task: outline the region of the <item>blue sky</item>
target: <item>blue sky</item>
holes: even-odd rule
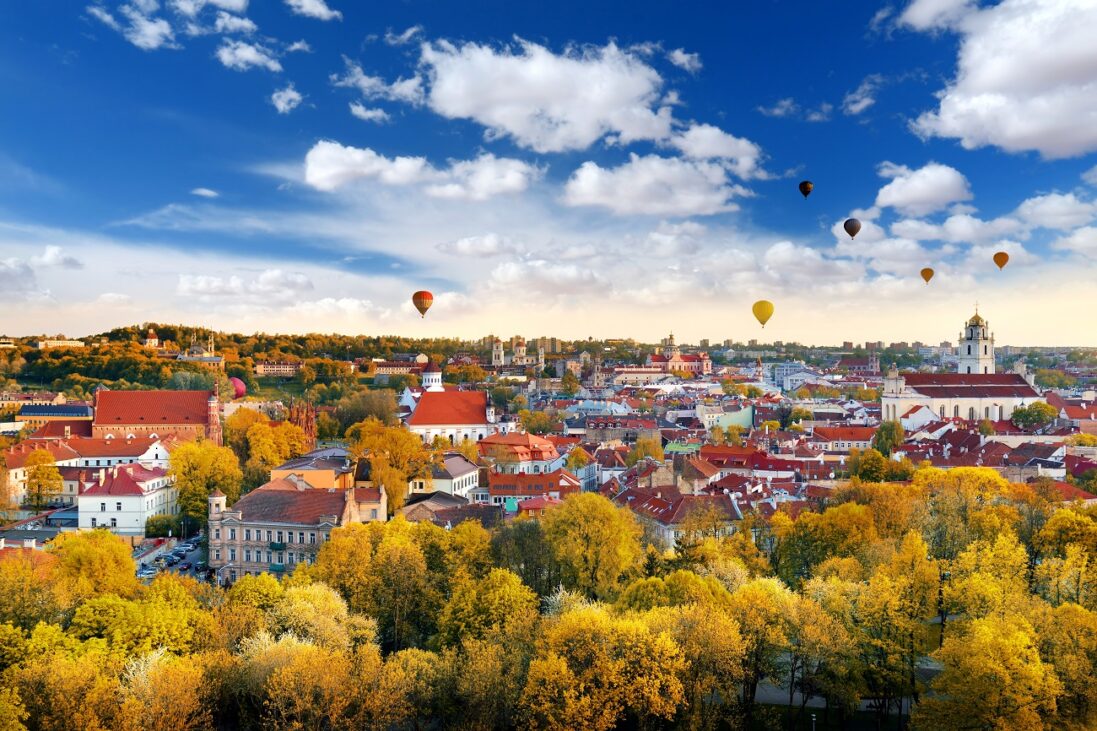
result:
[[[824,343],[868,339],[937,341],[953,336],[977,299],[997,327],[999,342],[1095,344],[1097,321],[1052,316],[1094,300],[1097,217],[1097,9],[1084,0],[917,0],[911,3],[735,3],[486,3],[400,2],[378,7],[341,0],[114,0],[87,4],[3,3],[0,16],[0,331],[85,333],[146,320],[198,323],[239,330],[629,336],[653,340],[672,328],[685,339],[766,337]],[[750,319],[750,303],[763,296],[776,302],[778,312],[763,334]],[[410,292],[427,286],[438,300],[425,322],[410,309]],[[852,243],[838,228],[849,214],[866,225]],[[989,260],[996,249],[1014,256],[1002,273]],[[806,202],[795,189],[802,177],[817,185]],[[928,289],[917,276],[923,265],[939,272]]]

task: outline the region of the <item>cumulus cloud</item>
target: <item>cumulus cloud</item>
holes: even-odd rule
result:
[[[256,24],[248,18],[230,14],[223,11],[219,11],[214,26],[214,31],[218,33],[235,33],[250,34],[255,32],[258,28]]]
[[[81,261],[74,257],[65,253],[61,246],[49,245],[45,249],[41,255],[31,258],[30,263],[33,267],[38,268],[52,267],[68,269],[82,269],[84,265]]]
[[[217,198],[220,194],[216,191],[212,189],[204,187],[199,187],[191,190],[190,193],[195,196],[207,198]]]
[[[123,4],[117,10],[124,18],[124,23],[115,18],[110,12],[98,5],[90,5],[87,9],[88,14],[112,29],[122,34],[125,39],[138,48],[149,51],[161,48],[178,48],[171,24],[162,18],[151,17],[158,9],[158,2],[135,2],[131,4]]]
[[[1070,234],[1055,241],[1051,245],[1053,249],[1068,251],[1088,256],[1097,257],[1097,227],[1087,226],[1075,230]]]
[[[591,161],[586,162],[575,171],[566,183],[563,201],[569,206],[596,206],[606,208],[619,215],[633,214],[671,216],[708,215],[737,209],[731,198],[749,194],[743,187],[729,184],[726,168],[715,163],[649,155],[642,157],[631,153],[629,162],[614,168],[604,168]]]
[[[912,126],[920,136],[958,139],[967,150],[992,145],[1011,152],[1035,150],[1046,158],[1070,157],[1097,150],[1097,45],[1093,40],[1093,28],[1097,26],[1097,5],[1090,0],[1006,0],[981,7],[972,0],[916,0],[901,15],[900,22],[918,31],[950,30],[961,36],[956,76],[939,94],[938,109],[921,114]]]
[[[353,102],[349,104],[349,108],[352,115],[360,120],[379,123],[388,121],[389,115],[385,110],[378,108],[369,108],[358,102]]]
[[[937,224],[915,219],[902,219],[892,224],[890,228],[893,235],[922,240],[940,240],[952,243],[965,243],[976,244],[1008,236],[1024,234],[1025,227],[1023,223],[1015,218],[1006,216],[987,221],[966,213],[959,213],[949,216],[943,223]]]
[[[876,200],[876,207],[891,207],[909,216],[922,216],[945,208],[951,203],[972,199],[968,181],[964,175],[950,166],[932,162],[916,170],[889,162],[883,162],[877,171],[881,177],[890,178],[891,182],[879,190]]]
[[[418,75],[406,79],[401,78],[391,84],[379,77],[366,74],[360,65],[344,55],[345,71],[343,75],[331,74],[330,81],[334,86],[357,89],[365,99],[381,99],[416,104],[422,103],[423,98],[422,80]]]
[[[279,114],[287,114],[299,106],[304,97],[295,89],[294,83],[290,83],[285,88],[275,91],[271,97],[271,101]]]
[[[514,261],[501,263],[492,270],[487,286],[491,289],[518,290],[524,293],[549,297],[560,297],[580,295],[588,295],[595,291],[603,293],[609,288],[609,283],[589,267],[573,264],[544,260],[530,260],[528,261]]]
[[[36,282],[34,272],[27,263],[15,258],[0,259],[0,299],[13,300],[21,299],[36,290]]]
[[[722,159],[727,161],[729,169],[740,177],[746,179],[765,175],[758,167],[762,154],[761,148],[756,144],[744,138],[738,138],[714,126],[706,124],[692,124],[683,132],[676,135],[671,139],[671,143],[691,159]]]
[[[341,11],[331,9],[324,0],[285,0],[285,4],[289,7],[294,14],[326,21],[336,19],[341,20],[342,16]]]
[[[875,73],[866,77],[856,89],[846,94],[843,100],[842,109],[845,114],[851,116],[860,115],[875,104],[877,93],[884,80],[883,76]]]
[[[674,65],[691,73],[696,73],[703,67],[698,53],[687,53],[683,48],[671,50],[667,55],[667,59]]]
[[[495,47],[473,42],[457,45],[444,41],[423,46],[420,63],[430,78],[427,102],[433,111],[448,118],[473,120],[487,128],[488,138],[511,137],[517,144],[542,152],[584,149],[606,136],[625,144],[637,140],[662,140],[669,136],[672,125],[671,107],[660,106],[662,78],[645,60],[616,46],[569,48],[559,55],[538,44],[519,39],[516,46]]]
[[[424,157],[402,157],[388,158],[368,148],[355,148],[328,141],[316,143],[305,157],[305,181],[315,189],[331,191],[357,179],[375,179],[387,185],[426,184],[425,192],[433,197],[482,201],[499,194],[516,193],[525,190],[541,173],[540,169],[523,161],[509,158],[498,158],[488,152],[468,161],[452,161],[448,169],[437,170]]]
[[[195,17],[207,6],[219,8],[234,13],[241,14],[246,12],[249,0],[171,0],[170,3],[174,11],[189,18]]]
[[[122,305],[129,304],[132,300],[131,296],[121,293],[107,292],[99,295],[96,299],[96,303],[104,305]]]
[[[792,98],[788,97],[779,100],[770,107],[760,106],[756,109],[765,116],[774,117],[788,117],[798,115],[800,108],[796,101]]]
[[[1016,215],[1033,227],[1040,227],[1061,230],[1068,230],[1088,223],[1097,217],[1097,202],[1081,201],[1073,193],[1065,194],[1052,193],[1027,199],[1018,206]]]
[[[483,235],[467,237],[438,244],[436,248],[442,252],[461,256],[484,257],[492,257],[507,254],[513,254],[518,252],[518,246],[507,237],[494,233],[488,233]]]
[[[217,59],[228,68],[237,71],[246,71],[252,68],[264,68],[270,71],[278,72],[282,70],[282,66],[270,50],[260,45],[238,41],[226,40],[217,51]]]
[[[390,30],[384,35],[384,40],[387,45],[394,46],[406,45],[410,43],[423,33],[423,27],[420,25],[414,25],[399,33],[395,33]]]
[[[1082,180],[1092,186],[1097,187],[1097,164],[1095,166],[1089,169],[1082,174]]]
[[[185,297],[195,297],[206,301],[229,298],[238,298],[242,300],[262,302],[272,299],[283,300],[295,299],[300,294],[314,289],[313,283],[307,275],[297,272],[291,272],[276,268],[264,270],[255,279],[248,281],[237,275],[226,276],[180,274],[177,281],[176,294]]]

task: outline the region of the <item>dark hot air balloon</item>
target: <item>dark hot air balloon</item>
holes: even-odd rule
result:
[[[1010,259],[1009,254],[1003,251],[999,251],[993,255],[993,260],[1000,270],[1004,268]]]
[[[851,238],[851,239],[855,237],[861,229],[862,224],[857,218],[849,218],[844,222],[843,227],[846,232]]]
[[[237,377],[231,377],[229,381],[233,388],[234,395],[234,399],[240,399],[247,395],[247,388],[245,383]]]
[[[432,293],[428,291],[422,290],[414,293],[412,297],[412,301],[415,307],[420,313],[423,318],[427,312],[432,304],[434,299]]]
[[[774,313],[774,306],[771,301],[761,300],[754,303],[752,307],[752,312],[763,328]]]
[[[932,268],[927,268],[921,269],[921,276],[924,280],[927,285],[933,277],[935,272]]]
[[[804,180],[799,183],[799,190],[805,199],[810,195],[813,190],[813,183],[808,180]]]

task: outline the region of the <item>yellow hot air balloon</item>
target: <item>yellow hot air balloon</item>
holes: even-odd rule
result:
[[[752,309],[754,315],[763,328],[774,313],[774,306],[771,301],[761,300],[754,303]]]
[[[933,277],[935,272],[932,268],[926,267],[921,270],[921,276],[924,280],[927,285]]]
[[[1003,251],[999,251],[993,255],[993,260],[1000,270],[1004,268],[1008,262],[1010,257],[1007,253]]]

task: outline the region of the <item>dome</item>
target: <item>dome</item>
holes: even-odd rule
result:
[[[441,373],[441,368],[435,363],[431,362],[426,365],[423,369],[422,373]]]
[[[984,319],[976,312],[968,322],[967,325],[970,327],[979,327],[985,325]]]

